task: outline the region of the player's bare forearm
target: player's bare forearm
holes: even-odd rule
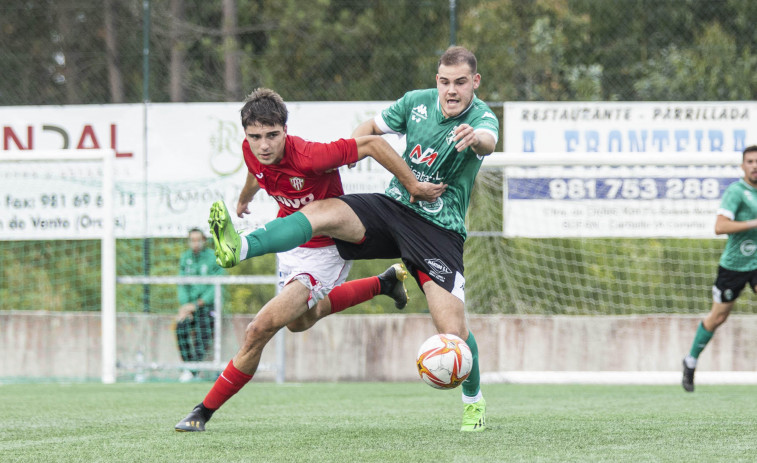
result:
[[[358,147],[358,159],[362,159],[366,156],[371,156],[380,164],[395,176],[402,185],[407,189],[411,196],[411,201],[416,200],[421,200],[433,202],[446,190],[447,185],[443,184],[435,184],[427,182],[419,182],[414,173],[407,164],[381,136],[364,136],[356,139]]]
[[[356,138],[369,135],[380,135],[384,132],[381,132],[373,119],[371,119],[362,123],[357,127],[353,131],[351,137]]]
[[[722,215],[718,215],[716,221],[715,228],[715,232],[717,235],[738,233],[757,228],[757,219],[742,221],[735,221]]]

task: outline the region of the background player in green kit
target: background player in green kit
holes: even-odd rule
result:
[[[687,392],[694,392],[694,374],[698,357],[712,337],[716,328],[725,322],[733,307],[736,299],[747,283],[757,293],[757,144],[744,149],[741,166],[745,177],[730,185],[724,192],[715,225],[715,234],[729,234],[725,249],[720,258],[716,280],[712,289],[713,297],[713,304],[710,312],[699,325],[689,354],[683,359],[683,374],[682,385]]]
[[[432,319],[438,332],[455,334],[465,340],[471,349],[474,360],[471,374],[463,384],[464,415],[461,431],[483,431],[485,427],[485,402],[481,393],[477,343],[467,326],[464,298],[463,244],[466,237],[464,221],[473,184],[484,157],[494,151],[499,131],[498,119],[487,105],[474,96],[481,80],[474,54],[462,47],[450,47],[439,59],[436,78],[436,88],[409,92],[374,119],[364,122],[353,132],[352,137],[374,134],[398,133],[406,135],[407,147],[402,156],[419,180],[447,185],[445,192],[434,202],[415,201],[397,180],[393,179],[384,194],[350,194],[335,198],[312,202],[300,211],[246,235],[243,244],[229,221],[224,221],[214,233],[217,243],[216,254],[221,265],[230,267],[243,259],[296,247],[317,234],[334,237],[340,256],[349,260],[401,257],[425,294]]]

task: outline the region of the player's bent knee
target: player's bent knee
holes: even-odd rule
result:
[[[252,345],[258,342],[267,342],[278,331],[280,327],[275,327],[257,318],[247,325],[245,332],[245,344],[249,344]]]
[[[287,324],[287,328],[291,332],[302,332],[307,330],[314,325],[317,320],[313,315],[314,315],[313,309],[310,309],[298,318]]]

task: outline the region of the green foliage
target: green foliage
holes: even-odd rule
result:
[[[587,315],[606,314],[699,313],[709,310],[709,293],[724,243],[720,240],[628,239],[507,239],[497,238],[471,238],[466,245],[466,262],[476,263],[466,267],[466,292],[468,311],[472,313],[549,314]],[[739,312],[755,313],[756,307],[741,303]],[[493,274],[492,269],[501,270]]]
[[[720,24],[714,23],[707,26],[696,39],[697,47],[683,49],[673,45],[663,50],[660,56],[652,59],[646,67],[646,75],[635,83],[634,87],[642,99],[656,100],[749,100],[757,93],[757,81],[754,77],[757,66],[757,56],[753,55],[750,47],[746,47],[739,51],[734,37],[724,31]]]
[[[0,299],[5,310],[100,310],[100,246],[99,241],[82,241],[48,241],[0,242]]]
[[[3,310],[100,311],[100,242],[89,240],[73,241],[52,241],[0,242],[0,300],[4,301]],[[186,239],[148,239],[149,267],[145,273],[145,240],[137,239],[117,240],[117,276],[124,276],[173,276],[178,275],[179,256],[186,248]],[[118,284],[117,289],[117,310],[123,312],[174,313],[178,308],[176,285],[132,285]],[[224,287],[224,310],[228,313],[255,313],[277,293],[274,285],[230,285]],[[275,275],[275,255],[269,255],[243,261],[240,265],[226,271],[230,275]],[[389,260],[355,262],[349,279],[370,277],[382,272],[395,261]],[[392,300],[383,295],[349,310],[353,313],[397,313]],[[427,312],[425,298],[413,280],[407,280],[407,286],[410,298],[406,313]]]
[[[671,100],[754,100],[757,94],[753,78],[757,68],[753,54],[757,44],[753,18],[757,17],[757,3],[750,0],[684,1],[635,0],[622,2],[599,0],[473,0],[457,3],[457,42],[476,51],[484,81],[479,95],[487,101],[561,101],[666,99]],[[183,17],[177,17],[170,9],[172,2],[151,2],[150,61],[150,101],[169,101],[171,51],[179,50],[185,53],[180,78],[185,101],[242,101],[244,94],[259,86],[273,87],[289,101],[394,100],[410,89],[432,86],[438,56],[448,45],[450,35],[449,2],[442,0],[326,0],[310,1],[236,0],[236,53],[242,95],[229,95],[223,80],[227,67],[224,45],[222,2],[183,0]],[[0,105],[106,103],[113,99],[110,71],[120,71],[125,102],[142,102],[142,2],[99,2],[32,0],[4,3],[0,8],[0,65],[5,71],[0,78]],[[110,56],[104,42],[109,31],[119,44]],[[105,10],[109,4],[114,20],[110,30],[105,24]]]

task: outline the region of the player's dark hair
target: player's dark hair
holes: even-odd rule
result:
[[[745,148],[742,154],[742,161],[747,153],[750,152],[757,152],[757,145],[752,145]]]
[[[440,65],[451,66],[458,65],[463,63],[468,64],[472,74],[477,74],[477,61],[474,54],[462,46],[451,46],[443,53],[439,60],[437,70]]]
[[[284,102],[280,95],[271,89],[263,88],[257,88],[246,97],[244,105],[240,112],[242,125],[243,129],[251,125],[258,124],[266,126],[286,125],[288,117],[288,111]]]

